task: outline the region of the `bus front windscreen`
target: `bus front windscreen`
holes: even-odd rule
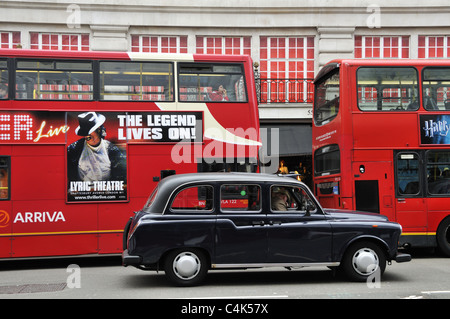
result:
[[[338,69],[328,75],[315,84],[314,114],[314,120],[315,124],[319,126],[326,124],[336,117],[338,113],[339,109],[339,69]]]

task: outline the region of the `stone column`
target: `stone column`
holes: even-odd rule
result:
[[[100,25],[91,25],[90,27],[92,31],[90,46],[91,50],[96,51],[130,51],[128,40],[128,32],[129,26],[122,26]]]
[[[343,58],[354,58],[354,36],[355,27],[318,27],[319,42],[318,45],[318,56],[319,68],[320,68],[330,61],[334,59]]]

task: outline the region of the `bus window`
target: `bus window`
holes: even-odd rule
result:
[[[257,170],[257,159],[255,158],[242,159],[242,160],[231,158],[207,158],[203,157],[201,163],[198,163],[198,172],[251,172],[255,173]]]
[[[8,97],[8,76],[7,61],[5,60],[0,60],[0,99],[7,99]]]
[[[165,101],[173,101],[173,63],[153,62],[100,62],[100,99],[104,100]]]
[[[397,159],[397,180],[398,194],[401,196],[410,195],[418,195],[420,192],[420,186],[419,163],[419,158],[418,154],[414,153],[399,153]]]
[[[423,104],[425,109],[433,111],[436,110],[450,110],[450,68],[425,68],[423,71],[423,83],[422,87],[423,93]]]
[[[329,122],[336,117],[339,111],[339,72],[337,71],[321,81],[322,82],[316,83],[315,87],[314,114],[314,120],[317,125],[323,125]]]
[[[328,145],[316,150],[314,156],[314,173],[316,176],[320,175],[324,175],[335,174],[340,172],[340,154],[338,145]]]
[[[450,151],[427,151],[427,171],[428,193],[435,195],[450,195]]]
[[[193,102],[202,101],[227,102],[247,102],[247,96],[243,70],[241,65],[203,64],[205,63],[180,63],[179,78],[179,101]]]
[[[10,157],[4,156],[0,156],[0,200],[9,200],[10,198],[10,166]]]
[[[405,111],[416,110],[419,108],[418,87],[418,76],[415,68],[401,67],[360,67],[357,72],[358,107],[363,111]]]
[[[16,99],[23,99],[54,100],[93,100],[93,74],[91,61],[64,61],[42,60],[17,60],[16,81]]]

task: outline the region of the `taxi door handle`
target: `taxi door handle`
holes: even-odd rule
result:
[[[252,221],[252,225],[255,226],[264,226],[265,224],[265,222],[261,220],[259,221]]]

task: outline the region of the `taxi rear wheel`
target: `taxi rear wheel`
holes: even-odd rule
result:
[[[171,252],[165,257],[164,270],[167,277],[171,282],[178,286],[192,286],[200,284],[205,279],[208,269],[208,262],[206,256],[201,250],[190,248],[180,249]]]

